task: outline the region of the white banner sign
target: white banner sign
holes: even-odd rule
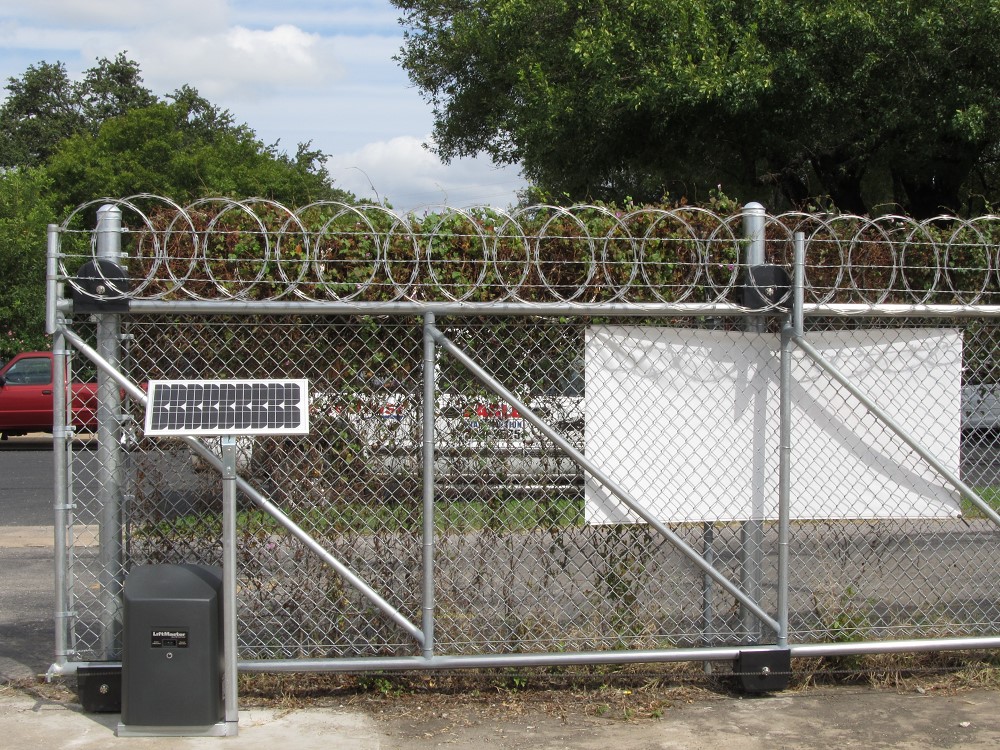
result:
[[[595,326],[587,331],[586,352],[585,447],[587,456],[657,517],[665,522],[734,521],[777,518],[779,443],[779,337],[735,332],[627,326]],[[952,517],[959,515],[958,496],[913,451],[798,350],[793,361],[791,517],[798,519],[834,519]],[[907,329],[809,333],[809,342],[846,377],[952,471],[959,472],[962,338],[957,330]],[[603,487],[588,476],[586,516],[588,523],[634,523],[640,520]]]

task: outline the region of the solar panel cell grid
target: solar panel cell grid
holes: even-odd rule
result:
[[[298,434],[308,432],[307,381],[153,381],[149,387],[149,403],[146,424],[146,434],[267,434],[271,433]]]

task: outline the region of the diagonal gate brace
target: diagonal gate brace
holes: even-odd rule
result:
[[[738,587],[651,513],[629,493],[534,413],[531,409],[501,384],[434,326],[429,326],[430,332],[436,343],[456,359],[488,388],[512,406],[528,421],[547,437],[572,460],[600,482],[633,512],[640,517],[709,577],[742,604],[765,625],[779,635],[781,629],[779,623]]]

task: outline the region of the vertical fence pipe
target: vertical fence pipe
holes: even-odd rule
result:
[[[66,393],[67,353],[65,337],[57,328],[54,333],[53,344],[53,471],[54,491],[53,500],[54,520],[55,650],[55,664],[60,667],[65,665],[69,652],[69,633],[72,626],[72,614],[69,610],[68,577],[69,572],[67,534],[69,503],[69,481],[67,444],[71,434],[66,425],[67,404]]]
[[[99,517],[101,609],[101,645],[105,659],[112,659],[121,651],[122,565],[120,424],[122,407],[119,389],[112,378],[102,371],[98,373],[98,429],[97,466]],[[121,210],[117,206],[105,205],[98,210],[96,233],[96,257],[121,264]],[[120,319],[115,313],[100,313],[95,316],[97,321],[97,350],[106,361],[117,369],[120,361]]]
[[[708,647],[713,645],[715,638],[713,580],[706,572],[703,576],[703,646]],[[714,544],[714,522],[708,521],[703,524],[703,554],[706,565],[714,566],[715,557]],[[709,675],[713,674],[713,666],[710,660],[703,663],[705,673]]]
[[[805,235],[801,232],[796,232],[793,239],[794,247],[792,296],[792,316],[793,328],[796,335],[802,336],[804,331],[804,303],[805,249]]]
[[[222,500],[223,588],[223,648],[224,664],[223,687],[224,711],[227,736],[236,736],[238,726],[238,712],[237,651],[238,647],[237,626],[237,599],[236,595],[237,579],[236,533],[237,523],[236,488],[236,437],[224,436],[221,442],[222,476]]]
[[[745,205],[743,211],[743,220],[744,238],[748,240],[746,261],[748,265],[760,265],[764,263],[765,257],[765,231],[766,209],[761,203],[751,202]]]
[[[751,489],[751,517],[741,526],[741,584],[748,597],[760,605],[762,597],[763,539],[764,535],[763,518],[765,503],[767,407],[766,390],[766,374],[761,370],[757,370],[751,383],[754,401],[753,442]],[[765,207],[753,201],[744,206],[743,221],[744,237],[748,242],[745,260],[748,276],[750,267],[765,263]],[[742,607],[742,619],[744,631],[750,643],[759,642],[762,633],[759,620],[747,608]],[[747,332],[760,334],[766,331],[766,319],[761,316],[753,316],[747,319]]]
[[[789,550],[792,443],[792,361],[794,353],[794,334],[801,334],[803,325],[804,234],[798,231],[794,236],[794,273],[791,314],[782,327],[781,340],[780,384],[780,440],[779,473],[778,542],[777,617],[780,626],[776,644],[781,648],[788,648],[789,618],[789,586],[790,554]]]
[[[423,656],[429,659],[434,657],[434,616],[435,600],[434,577],[435,549],[434,491],[435,405],[436,396],[435,343],[432,334],[435,318],[434,313],[428,313],[424,316],[423,337],[423,380],[422,445],[423,513],[423,563],[422,604]]]
[[[49,224],[47,230],[46,279],[46,308],[45,329],[47,334],[52,335],[56,334],[59,295],[58,294],[58,264],[59,242],[59,227],[55,224]]]
[[[777,618],[780,626],[777,636],[777,645],[782,648],[786,648],[788,644],[788,590],[790,483],[791,455],[791,432],[792,360],[794,347],[791,321],[787,321],[782,325],[780,360],[780,419],[778,540]]]
[[[66,393],[66,381],[68,353],[65,338],[59,330],[58,311],[58,264],[59,242],[58,225],[49,224],[47,235],[46,274],[46,332],[53,336],[53,456],[54,566],[54,594],[55,664],[61,667],[66,663],[69,652],[69,630],[72,626],[68,594],[68,554],[67,535],[69,500],[68,441],[71,434],[66,425],[67,404]]]

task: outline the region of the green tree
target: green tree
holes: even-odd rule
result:
[[[57,186],[62,204],[70,207],[103,196],[124,196],[142,193],[162,194],[182,203],[202,196],[267,197],[292,205],[303,205],[316,199],[352,199],[350,195],[333,187],[323,164],[325,156],[302,144],[293,158],[261,142],[247,125],[233,125],[230,117],[200,99],[184,97],[172,102],[133,109],[105,121],[96,134],[82,133],[64,140],[45,166]]]
[[[143,86],[138,63],[127,58],[125,52],[121,52],[113,60],[99,59],[94,67],[86,71],[81,87],[81,98],[82,108],[91,132],[95,132],[104,121],[125,114],[131,110],[150,106],[157,101],[156,95]]]
[[[50,198],[50,181],[42,170],[14,169],[0,173],[0,276],[3,280],[4,292],[0,296],[0,359],[6,359],[20,350],[32,350],[46,347],[44,331],[45,270],[46,227],[53,219],[54,213]]]
[[[821,3],[771,1],[760,5],[757,25],[762,41],[775,57],[773,83],[762,103],[761,113],[770,142],[784,144],[785,164],[797,170],[802,186],[816,185],[843,209],[862,212],[881,200],[895,203],[919,218],[969,207],[975,172],[988,167],[997,144],[1000,117],[1000,44],[994,31],[1000,21],[1000,5],[984,0],[861,3],[856,0],[834,0]],[[1000,184],[983,185],[979,189],[996,194]]]
[[[355,200],[353,196],[334,187],[325,166],[326,155],[302,143],[292,156],[259,140],[248,125],[236,123],[232,115],[207,101],[188,85],[161,101],[142,86],[139,66],[120,53],[114,60],[100,59],[79,83],[70,80],[62,63],[39,63],[7,83],[8,97],[0,107],[0,124],[6,137],[0,140],[0,276],[4,281],[4,293],[0,297],[0,357],[44,345],[44,277],[46,224],[58,221],[69,209],[104,196],[121,197],[144,193],[159,193],[182,203],[206,196],[267,197],[295,207],[320,199]]]
[[[0,140],[0,167],[37,166],[47,158],[61,141],[85,128],[85,119],[81,110],[77,85],[69,79],[63,63],[48,64],[44,62],[29,67],[21,78],[9,78],[7,86],[8,95],[0,110],[0,125],[5,137]]]
[[[561,198],[654,201],[665,195],[701,200],[719,183],[741,200],[756,198],[776,207],[826,197],[845,210],[864,212],[883,202],[896,202],[919,217],[967,206],[971,190],[997,198],[996,163],[1000,106],[1000,6],[990,0],[914,0],[910,2],[862,2],[858,0],[577,0],[394,0],[407,31],[398,60],[435,109],[435,145],[444,159],[484,152],[501,162],[518,163],[540,188]]]
[[[143,86],[138,65],[120,52],[114,60],[100,58],[95,66],[86,71],[82,81],[74,82],[69,78],[64,63],[41,63],[30,66],[20,78],[8,78],[8,97],[0,107],[0,126],[6,137],[0,145],[0,167],[38,166],[54,153],[61,142],[74,135],[97,131],[105,120],[121,115],[132,109],[148,106],[156,101],[156,97]]]

